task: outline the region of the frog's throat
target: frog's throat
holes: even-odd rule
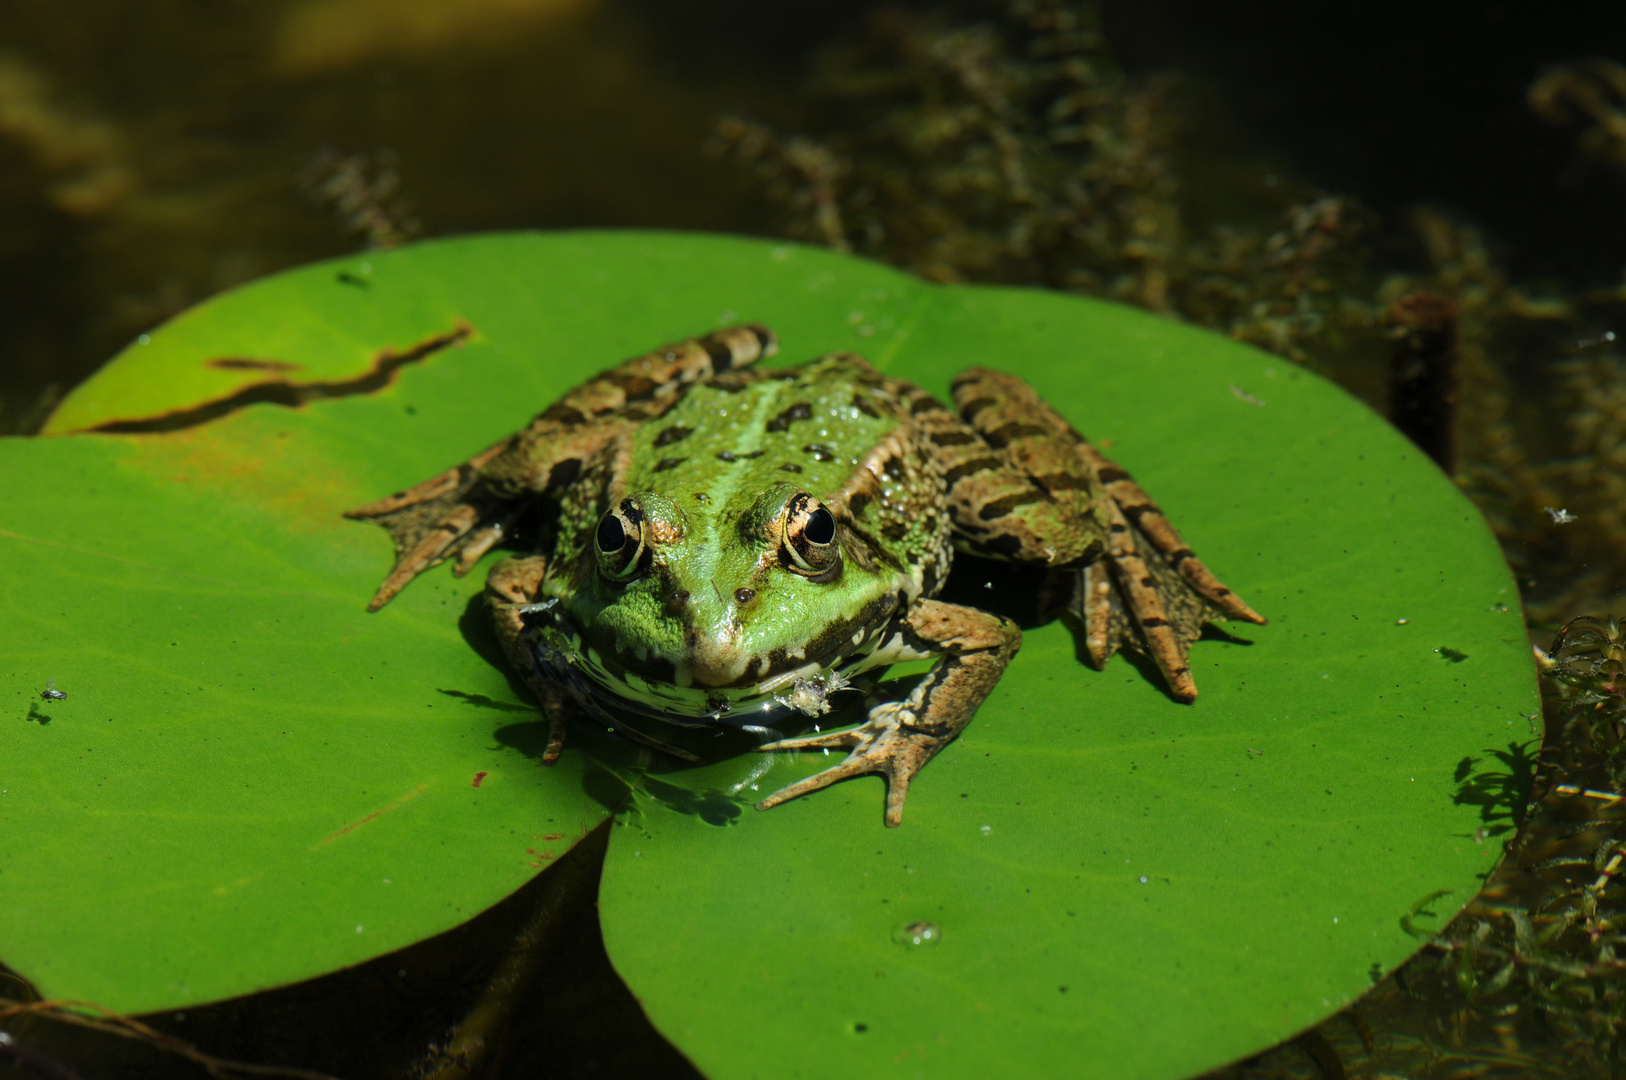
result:
[[[798,710],[791,692],[797,683],[834,671],[840,675],[838,686],[876,665],[875,647],[884,636],[884,625],[859,631],[849,649],[842,650],[832,662],[808,661],[745,687],[687,687],[648,678],[609,659],[585,642],[576,626],[552,603],[531,605],[523,612],[525,644],[541,678],[561,686],[584,711],[597,720],[610,724],[629,716],[685,727],[722,725],[741,728],[770,727]]]

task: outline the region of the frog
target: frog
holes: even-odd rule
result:
[[[377,613],[418,575],[449,559],[463,576],[497,545],[531,537],[490,569],[483,596],[508,661],[549,723],[543,763],[558,761],[573,723],[591,722],[686,762],[703,760],[670,733],[727,727],[763,753],[847,751],[837,763],[760,800],[763,811],[863,774],[885,778],[884,822],[898,826],[910,787],[926,764],[963,732],[1022,646],[1021,629],[1008,616],[940,598],[957,553],[1036,567],[1066,590],[1061,605],[1082,633],[1082,658],[1099,670],[1121,649],[1151,660],[1175,701],[1196,700],[1188,650],[1210,622],[1267,621],[1207,569],[1144,490],[1019,377],[979,366],[952,378],[951,407],[915,383],[886,374],[852,351],[837,351],[782,369],[758,363],[779,353],[778,337],[763,325],[748,323],[673,342],[609,368],[565,393],[523,428],[411,488],[345,513],[389,530],[397,561],[367,607]],[[822,730],[834,700],[856,691],[873,695],[880,673],[912,660],[927,667],[906,694],[864,698],[855,722]]]

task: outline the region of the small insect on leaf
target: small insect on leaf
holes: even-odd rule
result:
[[[67,696],[65,692],[55,689],[56,680],[53,678],[47,680],[47,688],[40,693],[41,700],[50,701],[56,701],[65,700]]]

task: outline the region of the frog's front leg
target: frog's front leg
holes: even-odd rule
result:
[[[544,764],[553,764],[561,754],[567,732],[567,703],[558,686],[538,672],[530,650],[524,642],[524,609],[540,595],[547,564],[546,557],[538,556],[506,558],[493,567],[487,580],[484,596],[492,614],[497,634],[511,665],[536,697],[549,721],[549,738],[542,760]]]
[[[888,637],[876,649],[876,659],[888,663],[936,657],[940,659],[904,701],[875,706],[865,724],[844,731],[778,741],[761,747],[764,752],[842,748],[851,753],[839,764],[769,796],[757,805],[761,811],[853,776],[877,773],[885,777],[888,785],[885,819],[888,826],[898,826],[910,783],[924,765],[966,727],[1021,645],[1021,630],[1007,619],[980,610],[923,598],[913,603]]]

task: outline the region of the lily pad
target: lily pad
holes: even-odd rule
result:
[[[539,766],[540,724],[503,671],[476,605],[481,577],[431,572],[377,616],[362,609],[390,559],[388,538],[337,513],[424,477],[506,433],[583,376],[662,341],[746,319],[774,326],[790,362],[844,347],[940,392],[957,369],[980,362],[1018,372],[1142,480],[1209,564],[1273,623],[1199,643],[1191,654],[1202,697],[1183,707],[1126,659],[1091,672],[1064,625],[1038,627],[975,722],[916,782],[901,829],[882,826],[880,781],[857,780],[764,814],[749,803],[829,760],[752,756],[691,772],[633,778],[634,802],[613,831],[600,901],[608,949],[655,1024],[708,1075],[1184,1075],[1254,1051],[1337,1009],[1414,948],[1400,917],[1438,889],[1440,919],[1472,895],[1515,811],[1537,693],[1513,584],[1489,533],[1454,488],[1384,423],[1324,381],[1243,346],[1117,306],[1028,291],[931,286],[875,265],[797,246],[674,234],[500,235],[434,243],[312,266],[215,298],[130,348],[62,404],[42,440],[0,440],[8,493],[0,512],[0,665],[13,719],[0,725],[0,957],[47,993],[139,1012],[244,994],[354,963],[455,925],[515,888],[610,811],[589,759],[606,745],[581,738],[555,768]],[[67,700],[38,698],[51,678]]]

